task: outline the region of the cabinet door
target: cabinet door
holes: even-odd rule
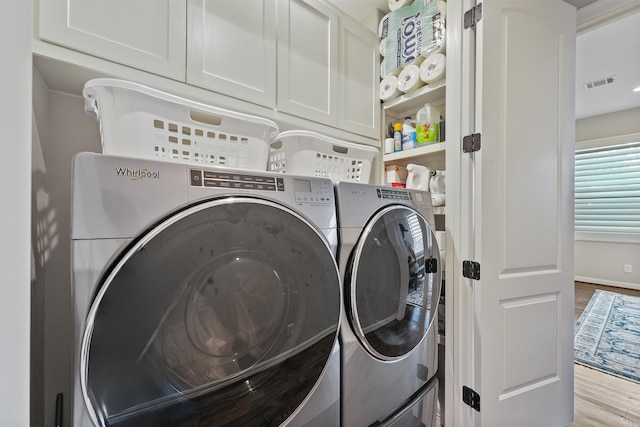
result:
[[[338,16],[336,12],[323,3],[316,0],[281,0],[278,4],[278,73],[277,106],[281,111],[322,123],[336,126],[337,67],[337,52]]]
[[[187,83],[208,89],[271,108],[275,107],[276,61],[276,9],[274,0],[236,0],[232,2],[224,2],[217,0],[188,0],[188,11]]]
[[[470,60],[461,80],[471,82],[469,105],[462,102],[461,110],[468,109],[470,120],[462,122],[463,132],[481,134],[481,148],[478,152],[460,155],[461,206],[453,206],[460,214],[462,237],[456,247],[462,259],[480,263],[479,277],[474,280],[460,276],[454,284],[456,343],[467,343],[457,350],[453,349],[455,359],[462,358],[461,368],[454,363],[452,370],[465,373],[454,386],[456,398],[461,399],[464,385],[480,394],[481,409],[477,412],[460,402],[451,425],[513,426],[568,425],[573,417],[573,332],[574,328],[573,213],[575,14],[575,8],[561,1],[483,0],[482,17],[474,29],[462,30],[463,42],[470,41]]]
[[[340,22],[338,83],[339,81],[339,92],[337,116],[337,127],[373,138],[380,139],[380,100],[378,95],[379,89],[379,58],[378,39],[376,35],[365,28],[343,16]]]
[[[186,5],[184,0],[146,0],[140,1],[118,0],[40,0],[39,18],[40,39],[105,59],[181,81],[185,79],[186,21]]]

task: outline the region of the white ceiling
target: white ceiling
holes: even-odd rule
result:
[[[633,88],[640,87],[640,11],[615,20],[602,26],[582,32],[577,36],[576,45],[576,115],[577,119],[640,107],[640,92],[633,92]],[[589,89],[584,88],[585,83],[606,78],[616,76],[613,83],[600,86]]]
[[[576,119],[584,118],[633,108],[640,107],[640,92],[632,92],[633,88],[640,86],[640,0],[564,0],[578,9],[578,23],[579,33],[576,40]],[[363,21],[375,13],[376,9],[388,11],[388,0],[330,0],[331,2],[358,21]],[[593,88],[588,90],[584,88],[584,83],[604,78],[615,76],[614,83]]]

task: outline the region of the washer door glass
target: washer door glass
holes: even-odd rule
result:
[[[378,212],[367,224],[351,256],[348,275],[345,279],[348,313],[352,328],[365,348],[373,355],[382,360],[392,360],[403,356],[412,350],[424,337],[435,318],[440,291],[441,281],[439,249],[433,232],[427,220],[416,211],[403,206],[390,206]]]
[[[193,205],[153,227],[129,245],[106,273],[89,312],[81,353],[81,383],[85,401],[93,419],[99,425],[153,426],[210,425],[278,425],[287,419],[306,397],[322,375],[336,341],[340,312],[340,282],[335,261],[325,239],[309,222],[293,211],[275,203],[253,198],[226,198]]]

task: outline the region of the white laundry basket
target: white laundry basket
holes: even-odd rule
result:
[[[272,144],[270,149],[268,170],[274,172],[329,178],[335,182],[342,181],[369,183],[373,163],[380,149],[343,141],[310,131],[298,130],[282,132]]]
[[[121,80],[101,78],[87,81],[83,91],[86,112],[99,120],[103,151],[107,154],[172,161],[183,163],[216,165],[251,170],[266,170],[269,153],[269,144],[278,132],[278,126],[270,120],[214,107],[179,97],[135,83]]]

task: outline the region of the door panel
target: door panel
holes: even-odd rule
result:
[[[336,12],[321,2],[314,0],[285,0],[278,3],[278,27],[281,31],[278,35],[278,77],[277,98],[278,110],[326,124],[336,125],[337,73],[337,34],[338,16]]]
[[[481,395],[480,413],[470,410],[465,421],[472,425],[567,425],[573,418],[573,222],[572,189],[573,176],[575,9],[562,2],[509,1],[489,0],[482,3],[482,18],[476,25],[475,32],[475,70],[467,71],[475,77],[475,132],[483,136],[480,152],[463,155],[462,163],[471,173],[470,185],[461,188],[463,197],[473,201],[468,219],[473,224],[470,235],[463,237],[470,251],[465,255],[481,264],[480,280],[463,279],[463,285],[474,288],[469,297],[475,313],[471,323],[473,365],[468,385]]]
[[[338,127],[377,139],[379,138],[380,118],[379,79],[379,65],[380,57],[376,35],[345,18],[341,18],[340,41],[339,47],[340,53],[339,61],[340,99],[338,105]]]
[[[262,0],[248,0],[225,2],[206,0],[189,0],[188,5],[188,21],[187,82],[208,89],[268,107],[275,107],[276,63],[276,11],[275,2]]]
[[[102,0],[43,0],[39,2],[40,37],[44,40],[115,62],[181,81],[185,79],[186,23],[186,7],[184,2],[179,0],[145,1],[132,2],[127,0],[106,1]]]

